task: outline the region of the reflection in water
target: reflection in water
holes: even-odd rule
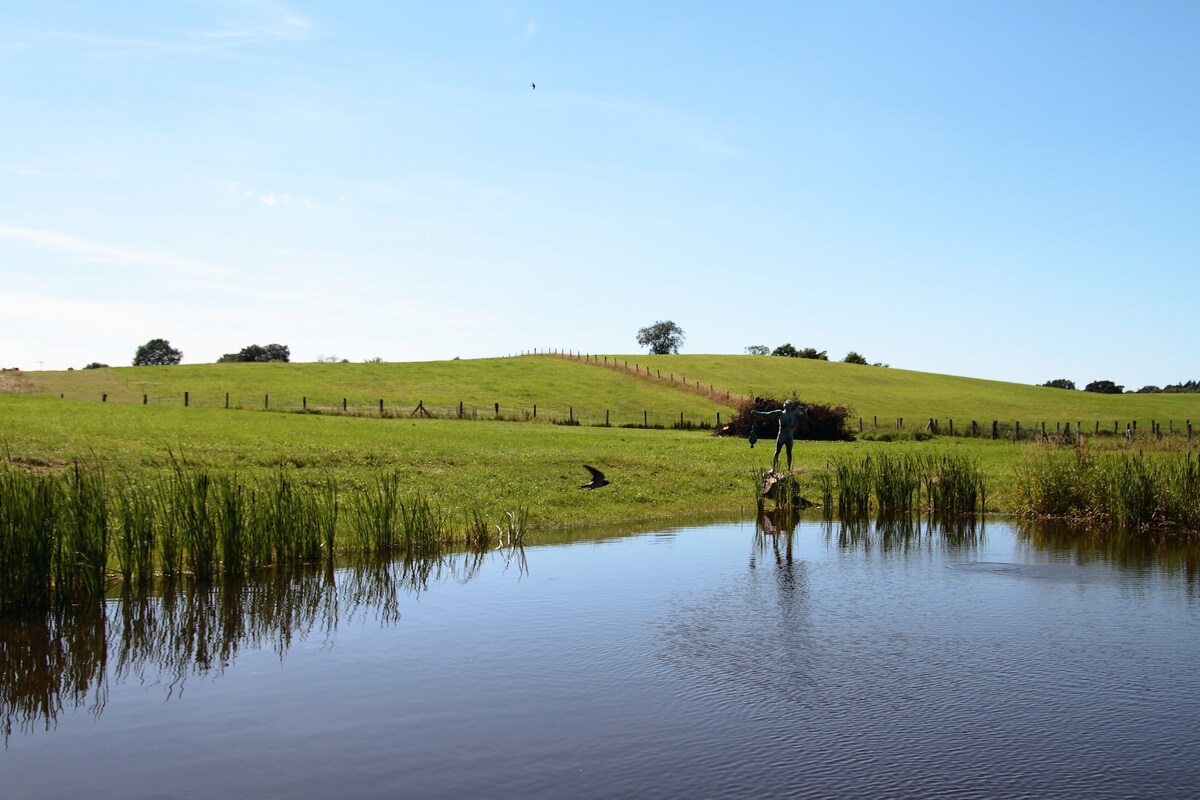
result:
[[[1075,564],[1110,563],[1126,570],[1156,573],[1171,577],[1182,576],[1189,596],[1200,597],[1200,542],[1193,537],[1166,532],[1157,534],[1070,525],[1066,523],[1018,522],[1017,529],[1020,540],[1029,551],[1036,553],[1048,553],[1070,558]]]
[[[981,549],[985,539],[985,524],[983,518],[972,515],[966,515],[959,517],[879,517],[873,521],[868,518],[823,518],[824,535],[827,542],[834,542],[842,549],[860,549],[867,552],[906,552],[920,548],[938,547],[944,551],[968,551]],[[779,553],[782,541],[786,561],[790,562],[794,535],[799,518],[795,515],[768,511],[758,517],[756,524],[756,550],[760,553],[764,552],[768,539],[774,552]]]
[[[367,611],[387,626],[400,620],[400,595],[416,595],[435,583],[451,580],[466,582],[474,578],[491,554],[483,551],[390,562],[361,560],[335,572],[332,563],[316,569],[281,570],[254,580],[223,579],[211,584],[182,579],[160,582],[155,592],[126,592],[113,600],[0,617],[0,732],[6,741],[14,731],[26,733],[53,728],[61,711],[84,708],[98,716],[107,702],[109,681],[163,684],[168,699],[182,694],[188,676],[220,675],[244,651],[270,648],[282,659],[293,644],[318,635],[330,641],[341,616]],[[528,572],[523,548],[514,547],[500,553],[507,568]]]
[[[107,621],[103,604],[99,601],[77,606],[56,608],[46,612],[32,612],[0,617],[0,728],[6,742],[13,729],[28,733],[40,727],[51,728],[59,713],[65,709],[87,708],[95,716],[102,711],[107,698],[106,672],[107,652],[105,637]]]
[[[825,520],[824,533],[827,542],[834,542],[842,549],[859,549],[865,552],[895,553],[937,549],[943,552],[956,552],[967,554],[981,550],[985,541],[985,525],[983,517],[967,516],[948,518],[908,517],[878,518],[873,522],[867,519]]]

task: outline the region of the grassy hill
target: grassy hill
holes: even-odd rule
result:
[[[217,470],[253,473],[278,469],[299,470],[319,482],[326,474],[351,487],[369,486],[381,472],[398,472],[411,490],[433,493],[453,507],[482,508],[493,517],[518,506],[528,507],[539,524],[556,525],[666,518],[717,512],[744,512],[752,505],[757,475],[770,464],[771,442],[751,449],[744,439],[719,439],[706,431],[625,429],[617,426],[641,423],[644,410],[651,425],[671,426],[682,412],[688,421],[711,423],[742,395],[769,394],[851,406],[868,421],[877,414],[882,427],[901,415],[918,426],[927,418],[954,419],[963,428],[970,420],[1019,419],[1031,426],[1038,420],[1104,422],[1135,420],[1148,432],[1150,420],[1200,423],[1200,395],[1101,395],[857,365],[757,356],[617,356],[588,360],[541,356],[444,362],[376,364],[229,364],[4,374],[0,394],[0,446],[15,463],[33,469],[62,469],[76,459],[99,463],[111,472],[136,478],[170,468],[170,452]],[[817,478],[832,462],[878,452],[957,453],[974,460],[989,478],[989,509],[1011,511],[1015,473],[1032,446],[999,440],[939,437],[927,442],[804,442],[797,445],[795,462],[807,497],[817,496]],[[598,466],[614,481],[600,492],[581,492],[584,462]],[[261,413],[265,394],[274,410],[300,409],[302,402],[331,414]],[[560,420],[572,413],[582,426],[527,424],[536,403],[539,420]],[[475,422],[454,420],[460,400],[470,418],[491,419],[499,402],[504,422]],[[443,419],[414,419],[408,414],[420,401]],[[340,415],[342,397],[359,415]],[[378,399],[385,399],[387,419],[379,419]],[[607,410],[613,427],[601,427]],[[233,411],[224,410],[226,391]]]
[[[498,403],[502,418],[533,418],[558,421],[572,416],[584,424],[602,424],[607,411],[612,425],[641,424],[644,414],[651,425],[672,425],[682,412],[689,422],[713,422],[717,413],[727,414],[739,397],[798,395],[802,400],[848,406],[870,426],[876,418],[881,427],[891,427],[899,417],[908,425],[920,425],[932,418],[965,426],[969,421],[1080,422],[1089,430],[1098,421],[1104,431],[1136,420],[1140,429],[1148,429],[1152,420],[1179,428],[1189,419],[1200,425],[1200,395],[1158,394],[1106,395],[962,377],[804,359],[734,355],[683,355],[659,356],[612,354],[583,360],[546,356],[431,362],[363,364],[225,364],[108,368],[84,371],[23,373],[34,393],[75,399],[135,403],[182,405],[185,391],[191,406],[223,408],[227,392],[231,407],[289,409],[339,410],[344,399],[349,409],[376,414],[381,398],[389,414],[406,415],[420,403],[440,416],[455,416],[461,402],[466,416],[493,417]]]
[[[896,369],[792,358],[737,355],[617,356],[608,356],[609,360],[626,360],[665,376],[669,373],[744,396],[769,395],[783,398],[794,393],[805,401],[848,406],[869,425],[876,416],[881,426],[903,416],[906,424],[923,422],[931,418],[959,423],[1001,421],[1082,421],[1085,428],[1096,421],[1109,430],[1116,419],[1123,428],[1127,421],[1137,420],[1140,428],[1157,419],[1165,428],[1172,419],[1178,428],[1188,418],[1200,426],[1200,394],[1131,394],[1109,395]]]
[[[380,399],[388,415],[407,416],[420,404],[438,417],[457,417],[460,402],[466,417],[494,419],[498,403],[502,419],[576,420],[586,425],[603,424],[607,416],[613,426],[640,424],[667,426],[678,423],[682,412],[685,422],[714,424],[717,412],[727,413],[727,404],[664,382],[636,379],[626,372],[594,368],[581,362],[556,357],[530,356],[526,357],[432,362],[337,364],[314,363],[222,364],[107,368],[77,371],[25,373],[35,394],[94,401],[105,395],[113,402],[158,404],[183,405],[185,391],[191,407],[224,408],[228,392],[230,408],[297,410],[341,411],[344,399],[349,411],[377,416]]]

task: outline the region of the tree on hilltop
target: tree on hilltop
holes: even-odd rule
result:
[[[264,346],[255,344],[245,347],[237,353],[225,354],[219,358],[217,363],[250,362],[255,363],[290,362],[290,347],[275,343]]]
[[[672,321],[658,321],[653,325],[642,328],[638,331],[637,340],[639,345],[648,346],[650,355],[661,355],[677,353],[685,338],[683,329]]]
[[[151,340],[137,348],[133,362],[133,366],[177,365],[181,362],[183,354],[180,350],[173,348],[167,340],[159,338]]]
[[[843,363],[866,365],[869,363],[865,357],[855,351],[851,351],[843,358]]]
[[[1121,394],[1124,390],[1124,386],[1115,384],[1112,380],[1097,380],[1086,385],[1084,391],[1089,392],[1112,394]]]
[[[1074,390],[1077,388],[1074,382],[1071,380],[1062,378],[1047,381],[1042,386],[1046,387],[1070,390]]]
[[[770,349],[764,345],[752,345],[746,347],[745,350],[748,354],[765,356],[770,354]]]

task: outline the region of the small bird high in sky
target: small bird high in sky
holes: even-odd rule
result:
[[[589,465],[583,465],[589,472],[592,476],[592,480],[588,483],[578,487],[584,489],[594,489],[609,485],[609,482],[601,471]]]
[[[531,83],[531,89],[536,89],[536,83],[532,82]]]

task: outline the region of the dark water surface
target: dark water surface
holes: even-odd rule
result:
[[[10,728],[0,755],[0,798],[392,797],[1187,797],[1200,791],[1200,588],[1194,549],[1062,543],[1049,533],[1021,534],[1008,524],[989,522],[983,532],[805,522],[789,534],[763,535],[751,521],[414,564],[377,565],[206,590],[186,586],[173,593],[48,615],[0,619],[0,724]]]

